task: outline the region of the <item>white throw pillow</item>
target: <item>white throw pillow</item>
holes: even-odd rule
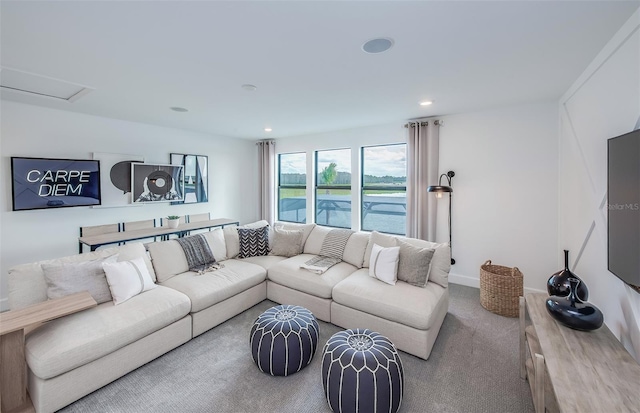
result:
[[[224,235],[222,228],[216,228],[211,231],[204,234],[216,261],[222,261],[227,259],[227,250]]]
[[[142,258],[136,258],[129,261],[114,262],[104,262],[103,266],[115,306],[145,291],[152,289],[156,287],[147,268]]]
[[[375,243],[372,247],[369,265],[369,275],[391,285],[395,285],[397,281],[397,272],[399,257],[400,247],[392,247],[384,248],[376,244]]]

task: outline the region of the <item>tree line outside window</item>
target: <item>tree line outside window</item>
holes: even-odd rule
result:
[[[406,144],[388,144],[390,145],[368,146],[360,148],[361,166],[357,173],[361,173],[360,204],[361,218],[360,229],[367,231],[377,230],[381,232],[404,235],[406,230]],[[341,228],[351,228],[352,206],[352,185],[351,148],[314,151],[314,164],[315,180],[314,184],[315,224]],[[307,172],[306,152],[281,154],[278,157],[278,221],[306,223],[307,195]]]

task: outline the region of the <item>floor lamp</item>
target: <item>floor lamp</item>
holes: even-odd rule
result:
[[[438,186],[430,186],[427,188],[427,192],[435,193],[437,198],[442,198],[443,193],[448,193],[449,195],[448,227],[449,231],[449,241],[451,252],[452,250],[452,245],[451,241],[452,235],[451,213],[452,209],[452,179],[455,175],[454,171],[449,171],[445,174],[441,174],[439,178]],[[444,176],[447,180],[448,186],[442,186],[442,179]],[[451,265],[455,264],[455,260],[452,256],[451,261]]]

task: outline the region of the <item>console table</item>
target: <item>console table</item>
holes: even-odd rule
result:
[[[545,306],[546,294],[536,293],[520,297],[520,374],[523,379],[528,379],[532,392],[536,413],[553,412],[640,412],[640,366],[605,325],[597,330],[589,332],[573,330],[558,323],[548,313]]]
[[[223,227],[229,225],[239,225],[239,221],[224,218],[188,223],[181,223],[178,228],[158,227],[128,231],[110,233],[91,236],[83,236],[78,238],[79,244],[79,253],[83,253],[83,245],[89,246],[92,252],[99,247],[105,245],[156,237],[161,236],[168,236],[174,234],[180,234],[195,230],[206,229],[217,227]]]
[[[25,329],[31,326],[84,310],[98,305],[87,291],[56,299],[50,300],[18,310],[5,312],[0,314],[0,412],[29,412],[34,410],[30,399],[26,393],[26,366],[24,344]]]

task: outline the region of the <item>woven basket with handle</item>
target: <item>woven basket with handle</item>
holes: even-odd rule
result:
[[[480,268],[480,297],[481,305],[487,310],[499,315],[510,317],[517,317],[519,313],[519,297],[523,295],[523,273],[516,267],[512,268],[498,265],[493,265],[489,259]]]

